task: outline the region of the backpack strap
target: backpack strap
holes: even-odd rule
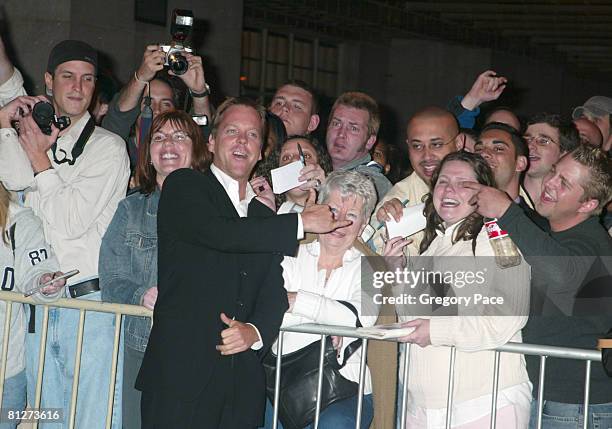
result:
[[[15,235],[16,223],[14,223],[9,229],[8,233],[11,244],[11,248],[13,253],[13,256],[15,256]]]
[[[35,305],[29,304],[30,311],[30,315],[28,323],[28,333],[35,333]],[[15,240],[15,236],[16,222],[9,228],[9,237],[11,242],[11,246],[13,253],[14,258],[15,256],[15,246],[16,248]]]

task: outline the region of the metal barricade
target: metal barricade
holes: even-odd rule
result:
[[[105,427],[109,429],[111,426],[115,385],[121,329],[121,319],[122,315],[152,317],[152,311],[141,306],[122,304],[114,304],[102,302],[85,300],[61,298],[51,303],[42,304],[35,301],[31,297],[27,298],[16,292],[0,291],[0,300],[7,304],[3,330],[4,334],[0,364],[0,409],[1,405],[7,361],[12,309],[14,303],[30,304],[43,307],[43,316],[39,355],[35,399],[30,405],[34,409],[39,409],[41,404],[42,380],[44,368],[49,315],[49,308],[63,308],[79,310],[79,320],[71,401],[69,416],[63,416],[68,418],[69,428],[73,429],[75,425],[76,408],[83,341],[85,315],[87,311],[110,313],[115,314],[115,327],[111,370]],[[38,422],[34,421],[34,428],[38,428]]]
[[[538,397],[538,415],[537,428],[540,429],[542,424],[543,397],[545,380],[545,367],[546,359],[550,357],[555,358],[581,360],[586,362],[584,392],[584,419],[583,428],[587,429],[590,381],[591,362],[601,362],[601,353],[595,350],[590,350],[518,343],[508,343],[495,349],[490,428],[496,428],[497,400],[501,353],[513,353],[540,356],[540,367]],[[321,335],[321,353],[319,365],[319,374],[317,400],[314,428],[318,428],[320,416],[320,400],[322,385],[323,353],[326,336],[338,336],[363,339],[363,347],[360,365],[358,404],[356,414],[356,429],[360,428],[363,400],[363,394],[366,366],[366,353],[368,340],[381,340],[370,335],[364,335],[357,328],[338,326],[311,324],[304,324],[281,328],[278,340],[278,350],[282,350],[283,338],[285,332]],[[402,361],[400,365],[404,382],[401,408],[399,412],[401,417],[400,429],[405,429],[407,408],[407,399],[408,375],[411,344],[406,344]],[[446,428],[451,428],[454,384],[454,365],[457,351],[455,347],[449,347],[450,359],[449,377],[447,395]],[[282,353],[278,353],[275,383],[274,412],[273,429],[277,429],[278,419],[279,387],[280,389]]]

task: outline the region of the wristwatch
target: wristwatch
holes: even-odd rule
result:
[[[190,88],[189,92],[192,97],[197,98],[203,98],[209,96],[211,92],[210,90],[210,86],[206,83],[204,83],[205,89],[203,92],[199,93],[193,92]]]

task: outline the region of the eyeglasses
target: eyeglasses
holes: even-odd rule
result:
[[[523,137],[527,143],[528,144],[529,144],[533,141],[534,142],[539,146],[545,147],[551,144],[559,144],[549,137],[540,135],[538,136],[526,136],[528,135],[524,136]]]
[[[428,144],[429,150],[435,152],[442,151],[445,146],[455,141],[455,140],[459,134],[457,134],[446,142],[431,142]],[[425,148],[426,144],[421,142],[415,142],[407,141],[409,147],[411,151],[418,152],[422,152]]]
[[[166,141],[166,140],[170,140],[175,143],[184,143],[190,139],[189,135],[183,131],[176,131],[169,135],[159,132],[157,132],[152,136],[151,141],[153,143],[162,143]]]

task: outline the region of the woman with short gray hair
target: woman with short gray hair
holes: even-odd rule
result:
[[[361,256],[365,255],[353,245],[367,224],[375,206],[377,195],[373,182],[361,173],[350,171],[338,171],[330,174],[321,188],[317,202],[329,205],[336,220],[351,220],[352,224],[325,234],[319,234],[316,241],[300,245],[297,257],[285,257],[282,264],[289,309],[285,315],[282,326],[286,327],[304,323],[314,323],[354,327],[359,325],[372,326],[378,317],[378,307],[371,303],[362,301],[361,278]],[[319,428],[354,428],[356,423],[357,395],[331,404],[321,410]],[[320,339],[320,335],[300,334],[286,332],[283,338],[283,355],[295,352]],[[366,368],[361,424],[363,428],[369,427],[373,414],[372,389],[370,373]],[[339,371],[343,377],[355,383],[359,382],[361,347],[346,359],[346,365]],[[345,350],[354,339],[349,338],[335,340],[335,345],[338,350],[339,362],[343,361]],[[273,405],[267,401],[265,428],[271,428],[273,423]],[[278,347],[275,342],[271,350],[277,354]]]

